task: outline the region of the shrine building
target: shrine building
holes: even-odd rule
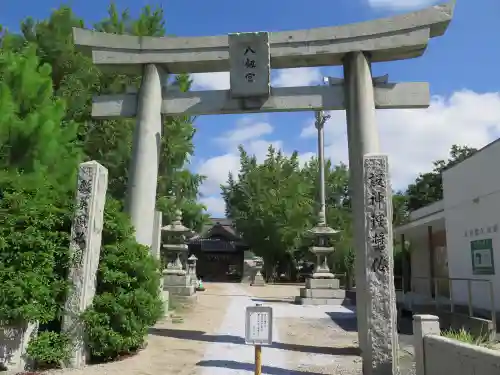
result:
[[[197,265],[197,274],[205,281],[214,281],[241,282],[244,275],[244,260],[245,252],[250,249],[242,240],[235,230],[230,219],[222,218],[211,218],[211,223],[204,226],[201,232],[188,240],[189,254],[193,254],[198,258]]]

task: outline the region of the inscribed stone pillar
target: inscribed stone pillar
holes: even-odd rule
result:
[[[68,298],[65,305],[65,310],[62,327],[63,331],[69,334],[74,348],[68,364],[69,367],[80,367],[86,363],[87,356],[87,350],[84,340],[84,326],[78,316],[92,303],[96,286],[96,275],[99,263],[104,210],[108,180],[108,170],[96,161],[91,161],[80,164],[78,174],[75,213],[72,225],[70,248],[72,264],[69,275],[72,284]]]
[[[363,167],[363,156],[368,153],[374,153],[379,152],[379,144],[378,131],[376,123],[373,81],[369,61],[363,52],[353,52],[346,55],[344,59],[344,69],[347,130],[348,140],[350,179],[350,190],[352,199],[354,218],[354,244],[356,251],[355,275],[356,279],[356,303],[358,330],[358,340],[361,351],[369,350],[366,333],[367,329],[366,320],[366,300],[365,291],[369,288],[366,284],[366,259],[364,237],[363,177],[362,171]]]
[[[154,220],[159,160],[159,153],[161,141],[162,127],[161,105],[162,101],[162,94],[161,73],[155,64],[149,64],[144,67],[141,85],[138,96],[137,120],[134,132],[132,155],[129,171],[128,192],[126,210],[130,214],[132,223],[135,229],[137,242],[146,246],[152,246],[152,231]]]
[[[363,352],[363,375],[392,375],[399,374],[398,363],[398,344],[396,302],[393,269],[392,210],[392,193],[389,176],[388,157],[382,154],[366,154],[363,160],[365,231],[365,247],[367,268],[366,273],[366,283],[368,287],[365,294],[367,305],[367,337],[368,349]]]

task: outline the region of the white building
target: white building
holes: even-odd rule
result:
[[[443,200],[417,210],[411,213],[409,223],[395,229],[395,234],[410,243],[412,291],[421,295],[438,295],[447,300],[451,295],[453,304],[467,306],[471,305],[476,309],[494,310],[500,311],[500,139],[482,149],[466,160],[443,172]]]

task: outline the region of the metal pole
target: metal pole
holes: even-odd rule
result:
[[[435,278],[433,278],[434,284],[434,290],[435,300],[436,312],[440,311],[439,310],[439,279]]]
[[[261,345],[255,345],[255,367],[254,374],[257,375],[261,375],[262,371],[262,349]]]
[[[326,225],[326,201],[325,194],[325,171],[324,148],[324,125],[330,116],[325,114],[323,111],[316,111],[315,114],[315,126],[318,132],[318,154],[319,174],[320,196],[319,198],[320,202],[320,208],[319,219],[321,225]]]
[[[450,303],[450,312],[453,313],[454,313],[454,309],[453,292],[453,280],[451,279],[449,279],[449,285]]]
[[[494,287],[492,282],[490,280],[489,284],[490,288],[491,307],[492,325],[493,327],[493,331],[496,335],[496,324],[497,320],[496,313],[496,309],[494,295]]]
[[[469,316],[472,317],[473,317],[474,313],[473,315],[472,298],[472,292],[471,279],[469,279],[467,280],[468,296],[468,304]]]

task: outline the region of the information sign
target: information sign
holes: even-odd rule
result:
[[[255,345],[272,345],[272,326],[273,322],[272,315],[272,308],[268,306],[250,306],[246,308],[246,316],[245,339],[246,344]]]

